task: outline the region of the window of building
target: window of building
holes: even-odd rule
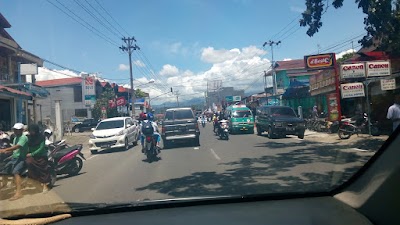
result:
[[[73,90],[74,92],[74,102],[82,102],[82,87],[80,86],[75,86]]]
[[[87,117],[87,109],[75,109],[75,116],[78,117]]]

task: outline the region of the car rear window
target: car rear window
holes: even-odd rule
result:
[[[111,121],[106,121],[99,123],[96,129],[96,130],[100,130],[111,129],[120,128],[124,127],[124,120],[115,120]]]
[[[188,119],[192,119],[194,118],[193,114],[191,110],[176,110],[172,111],[167,111],[165,116],[165,120],[173,120]]]
[[[249,117],[252,116],[252,112],[249,110],[238,110],[240,111],[235,111],[232,113],[232,117],[237,118]]]
[[[296,115],[294,111],[292,110],[294,109],[284,107],[280,107],[278,108],[271,108],[271,115],[274,116],[287,116],[296,117]]]

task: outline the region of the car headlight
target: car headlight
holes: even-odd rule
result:
[[[96,137],[92,134],[88,137],[91,139],[96,139]]]

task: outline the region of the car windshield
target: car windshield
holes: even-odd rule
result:
[[[239,111],[235,111],[232,113],[232,117],[235,118],[249,117],[252,116],[252,112],[249,110],[237,110]]]
[[[271,115],[274,116],[291,117],[296,117],[296,115],[292,108],[288,108],[284,107],[286,108],[271,108]]]
[[[60,160],[51,157],[46,161],[46,152],[36,153],[31,146],[21,146],[25,151],[14,150],[14,155],[30,156],[23,171],[18,171],[24,179],[14,179],[9,157],[0,162],[0,170],[5,177],[0,176],[0,218],[20,215],[34,218],[35,214],[99,209],[104,206],[124,203],[135,206],[201,198],[219,198],[223,196],[258,196],[324,193],[332,193],[361,169],[376,153],[399,125],[400,83],[400,1],[344,0],[153,0],[149,1],[115,0],[46,0],[42,1],[0,0],[0,130],[11,134],[15,123],[28,131],[30,127],[53,134],[33,141],[39,144],[64,140],[68,149],[59,152]],[[228,127],[223,129],[218,121],[228,120]],[[148,119],[156,122],[149,127]],[[81,151],[67,151],[80,147]]]
[[[96,130],[103,130],[119,128],[123,128],[124,126],[124,120],[115,120],[111,121],[108,121],[100,122],[96,128]]]

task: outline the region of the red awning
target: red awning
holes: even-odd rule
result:
[[[21,91],[8,87],[0,85],[0,93],[6,93],[6,94],[8,93],[16,95],[22,95],[24,97],[33,97],[28,93]]]

